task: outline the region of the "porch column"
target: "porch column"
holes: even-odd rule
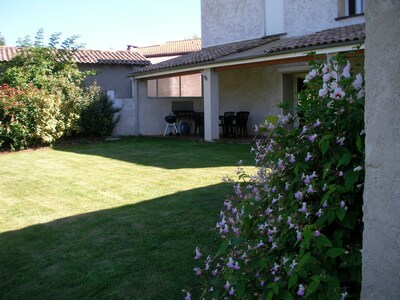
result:
[[[204,103],[204,139],[207,141],[211,141],[219,139],[219,97],[218,74],[211,69],[203,69]]]

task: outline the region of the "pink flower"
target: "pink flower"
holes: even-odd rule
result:
[[[317,119],[317,121],[312,125],[315,127],[317,127],[321,125],[321,123],[319,119]]]
[[[353,89],[360,90],[362,88],[363,84],[363,78],[361,74],[358,74],[357,73],[356,78],[352,85],[355,88]]]
[[[304,202],[303,201],[302,206],[300,209],[297,210],[302,213],[306,213],[307,211],[307,204],[308,203]]]
[[[315,77],[317,76],[317,71],[316,69],[312,69],[306,76],[304,80],[304,83],[307,83]]]
[[[339,100],[343,99],[346,94],[342,89],[341,87],[336,87],[338,88],[335,88],[334,92],[330,94],[330,97],[333,99]]]
[[[328,95],[328,87],[326,83],[323,83],[323,85],[322,89],[319,90],[319,95],[320,97],[324,97]]]
[[[312,157],[313,156],[309,153],[311,152],[307,152],[307,156],[305,157],[305,161],[310,161]]]
[[[194,259],[197,260],[198,259],[202,256],[201,252],[200,252],[198,247],[196,247],[195,251],[195,255]]]
[[[297,295],[301,297],[304,296],[305,288],[301,283],[299,286],[298,292],[297,290]]]
[[[323,78],[324,84],[329,81],[332,77],[330,73],[327,73],[323,75]]]
[[[295,194],[295,198],[299,200],[302,200],[303,198],[303,192],[299,191],[298,190]]]
[[[231,287],[231,289],[229,291],[229,295],[232,296],[235,294],[235,291],[233,287]]]
[[[351,65],[349,61],[348,61],[346,66],[344,68],[342,74],[343,77],[348,78],[351,76],[350,71],[350,69]]]
[[[336,137],[336,143],[340,145],[340,146],[344,146],[345,137],[340,137],[342,138]]]
[[[317,134],[314,134],[310,136],[309,135],[308,139],[310,142],[314,142],[317,137]]]
[[[202,272],[202,270],[198,267],[196,267],[192,270],[194,271],[196,276],[200,276]]]
[[[365,91],[363,87],[362,90],[361,88],[357,94],[357,99],[360,99],[364,97],[365,95]]]

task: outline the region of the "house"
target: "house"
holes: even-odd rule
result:
[[[83,71],[96,70],[96,75],[87,77],[85,81],[86,86],[92,85],[94,81],[106,92],[116,107],[122,108],[120,114],[120,119],[114,130],[113,134],[118,135],[130,135],[134,133],[128,130],[133,129],[133,125],[130,117],[134,112],[135,107],[130,104],[132,104],[132,84],[129,76],[131,72],[143,67],[150,65],[149,61],[139,53],[130,51],[115,51],[93,50],[80,49],[75,52],[73,57],[77,63],[79,70]],[[0,46],[0,62],[9,61],[18,51],[19,47]]]
[[[220,116],[229,111],[249,111],[248,129],[251,135],[254,125],[262,123],[266,115],[276,115],[284,113],[277,105],[285,101],[293,108],[296,104],[296,93],[301,87],[301,79],[308,69],[309,51],[324,55],[332,55],[339,52],[348,52],[365,41],[364,0],[324,0],[318,1],[306,0],[302,1],[286,0],[201,0],[202,34],[202,50],[197,51],[153,65],[136,70],[132,73],[133,83],[133,99],[137,106],[138,114],[133,116],[136,135],[161,135],[165,126],[164,117],[180,106],[204,113],[204,139],[210,141],[219,139],[221,134]]]
[[[178,57],[179,56],[191,53],[192,52],[201,50],[201,38],[195,38],[193,39],[188,39],[176,41],[169,41],[165,43],[159,45],[155,45],[143,47],[139,47],[135,48],[135,52],[136,51],[148,59],[152,64],[156,64],[163,61]],[[129,45],[128,48],[132,48]]]

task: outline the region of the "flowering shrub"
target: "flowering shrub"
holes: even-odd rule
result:
[[[0,147],[5,149],[18,150],[34,146],[42,143],[51,144],[62,135],[63,123],[60,110],[61,102],[61,96],[57,93],[50,95],[44,91],[31,86],[24,88],[13,88],[7,85],[0,86]]]
[[[194,254],[198,265],[193,272],[202,278],[201,298],[276,299],[292,299],[300,297],[314,299],[329,299],[358,298],[361,284],[362,196],[364,177],[364,82],[361,74],[353,75],[351,71],[351,63],[338,56],[325,62],[312,62],[312,69],[305,78],[306,87],[299,96],[299,105],[295,117],[290,114],[281,117],[277,124],[266,122],[257,129],[265,137],[258,140],[253,148],[258,172],[256,176],[249,176],[241,170],[239,181],[234,182],[235,195],[225,201],[216,228],[223,241],[215,256],[204,256],[197,247]],[[190,292],[186,291],[186,299],[190,299]]]

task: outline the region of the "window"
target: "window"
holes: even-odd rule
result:
[[[365,0],[339,0],[338,4],[339,12],[339,17],[343,17],[356,16],[364,13],[365,11],[365,3],[364,5]]]
[[[202,97],[202,78],[200,73],[195,73],[197,74],[184,75],[147,80],[148,97]]]

